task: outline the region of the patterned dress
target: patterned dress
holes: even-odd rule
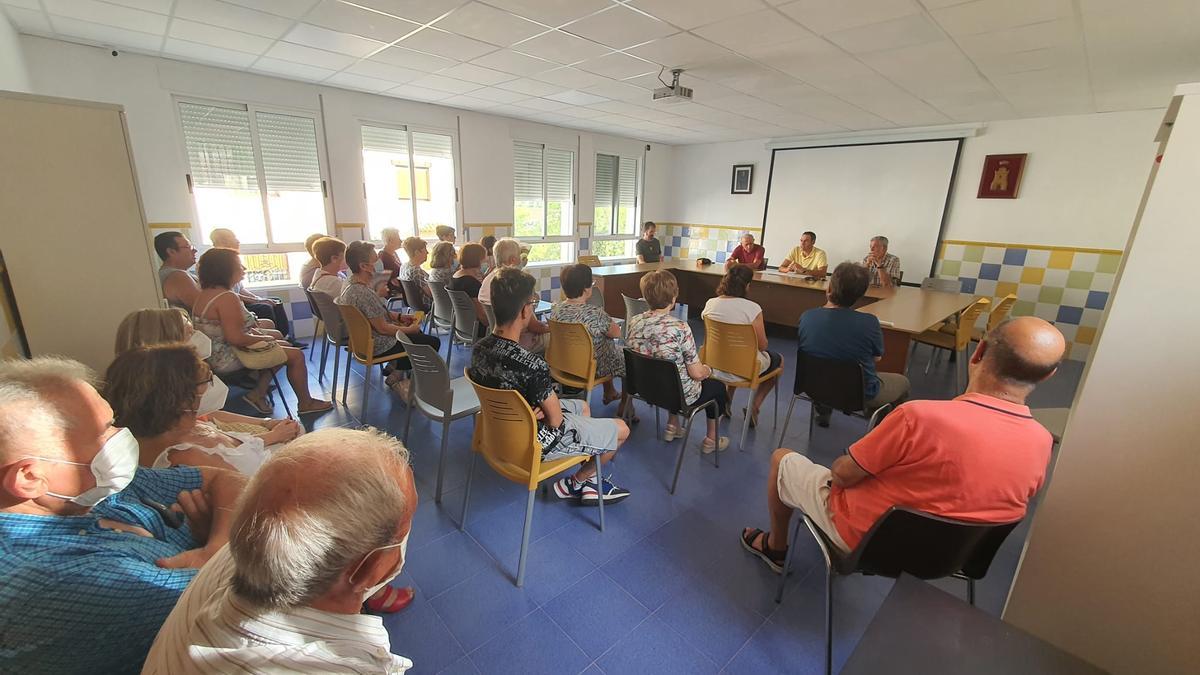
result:
[[[592,337],[595,357],[597,361],[597,377],[624,377],[623,357],[617,348],[614,340],[607,336],[613,320],[602,308],[586,303],[578,304],[562,301],[553,305],[549,319],[556,321],[570,323],[582,323]]]
[[[206,361],[214,372],[220,374],[227,374],[244,368],[233,347],[225,339],[221,322],[219,318],[205,318],[204,316],[215,300],[223,295],[233,291],[226,291],[211,298],[199,313],[193,313],[191,318],[194,328],[209,337],[212,344],[210,357]],[[243,326],[247,333],[257,328],[257,317],[253,314],[239,301],[238,305],[241,309],[243,316]],[[267,337],[263,337],[263,341],[272,341]]]
[[[629,320],[627,327],[626,346],[641,354],[674,362],[677,368],[686,400],[690,404],[696,402],[701,395],[702,385],[687,374],[687,365],[699,362],[698,352],[691,329],[688,323],[666,312],[651,311],[637,315]]]
[[[448,283],[452,277],[454,270],[448,267],[446,268],[432,268],[429,273],[429,281],[434,282]]]

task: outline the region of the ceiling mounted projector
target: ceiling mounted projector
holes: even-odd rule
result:
[[[668,104],[672,105],[687,102],[691,102],[693,98],[693,89],[680,85],[679,78],[684,69],[672,69],[673,80],[670,86],[663,82],[665,86],[654,90],[652,96],[653,102],[661,104]],[[660,83],[662,81],[660,70]]]

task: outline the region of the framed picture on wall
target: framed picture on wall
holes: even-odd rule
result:
[[[752,191],[752,180],[754,164],[741,164],[733,166],[731,186],[731,194],[750,194]]]
[[[1016,199],[1027,154],[992,155],[986,155],[978,191],[977,198]]]

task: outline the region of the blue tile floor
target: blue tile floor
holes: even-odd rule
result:
[[[723,431],[735,440],[716,469],[710,457],[689,451],[675,496],[667,493],[680,441],[667,444],[656,440],[653,411],[640,407],[641,421],[611,467],[616,481],[634,492],[630,499],[607,510],[606,532],[598,532],[597,510],[570,505],[538,493],[525,587],[514,587],[526,492],[477,463],[467,528],[458,530],[473,423],[467,419],[453,424],[442,504],[433,502],[441,427],[414,418],[409,443],[421,502],[414,519],[406,567],[396,583],[416,587],[416,601],[405,611],[385,618],[394,651],[415,661],[414,673],[819,673],[823,662],[823,577],[818,549],[803,538],[782,605],[772,601],[778,578],[740,548],[737,539],[741,526],[766,526],[765,487],[770,453],[778,446],[780,429],[772,427],[769,398],[758,430],[750,430],[745,453],[735,450],[747,394],[738,394],[731,428]],[[837,580],[835,616],[835,665],[843,664],[891,586],[891,580],[858,576]],[[309,422],[309,428],[369,424],[402,435],[408,409],[373,376],[369,408],[361,415],[362,369],[354,367],[347,405]],[[808,405],[800,401],[783,444],[828,465],[864,432],[863,421],[837,414],[831,426],[807,438]],[[1001,611],[1028,528],[1025,524],[1008,539],[986,579],[978,585],[978,606],[997,615]],[[943,355],[923,374],[930,352],[922,346],[911,360],[914,398],[950,398],[955,372]],[[1034,393],[1032,407],[1070,406],[1083,364],[1067,361],[1057,376]],[[794,373],[790,361],[796,345],[790,331],[771,331],[771,346],[788,360],[779,407],[786,414]],[[602,407],[598,390],[591,400],[596,415],[615,415],[615,405]],[[328,391],[332,360],[324,384],[317,382],[315,362],[310,368],[314,392]],[[468,351],[457,347],[452,362],[457,372],[468,362]],[[950,580],[938,585],[965,598],[964,584]],[[704,326],[692,321],[699,341]]]

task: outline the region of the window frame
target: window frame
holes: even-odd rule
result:
[[[611,214],[608,234],[598,234],[595,224],[595,196],[593,193],[593,223],[591,241],[596,242],[612,241],[633,242],[640,238],[639,227],[642,208],[642,190],[644,166],[644,158],[616,152],[597,150],[594,154],[596,166],[600,155],[617,158],[617,162],[614,167],[612,198],[610,204]],[[628,160],[635,163],[633,220],[635,224],[631,233],[614,233],[620,201],[620,163]],[[598,256],[602,260],[610,261],[629,260],[636,258],[636,251],[629,255],[609,256]]]
[[[528,267],[539,267],[571,264],[576,261],[579,254],[578,174],[579,170],[578,148],[540,141],[527,140],[522,138],[511,138],[512,147],[519,143],[540,146],[542,151],[542,233],[541,237],[516,236],[516,199],[514,174],[513,212],[513,238],[520,242],[531,246],[539,244],[565,243],[569,245],[569,256],[551,261],[529,262]],[[572,218],[569,224],[570,233],[561,235],[547,235],[549,202],[547,195],[548,178],[546,153],[547,149],[570,153],[571,157],[571,202]],[[512,165],[515,171],[515,160]]]
[[[458,135],[455,130],[441,127],[400,123],[369,118],[358,118],[357,148],[357,163],[364,204],[365,222],[364,233],[368,238],[372,237],[369,209],[367,205],[366,178],[363,162],[363,145],[362,130],[364,126],[369,126],[405,132],[406,136],[410,184],[410,195],[416,195],[416,173],[414,165],[414,152],[412,136],[415,132],[448,136],[451,142],[451,162],[454,173],[453,179],[455,203],[454,209],[456,238],[462,239],[466,237],[461,187],[462,171]],[[418,199],[411,198],[413,232],[407,233],[401,232],[402,238],[410,236],[420,236],[420,226],[417,209]],[[437,241],[436,235],[424,240],[431,244]]]

